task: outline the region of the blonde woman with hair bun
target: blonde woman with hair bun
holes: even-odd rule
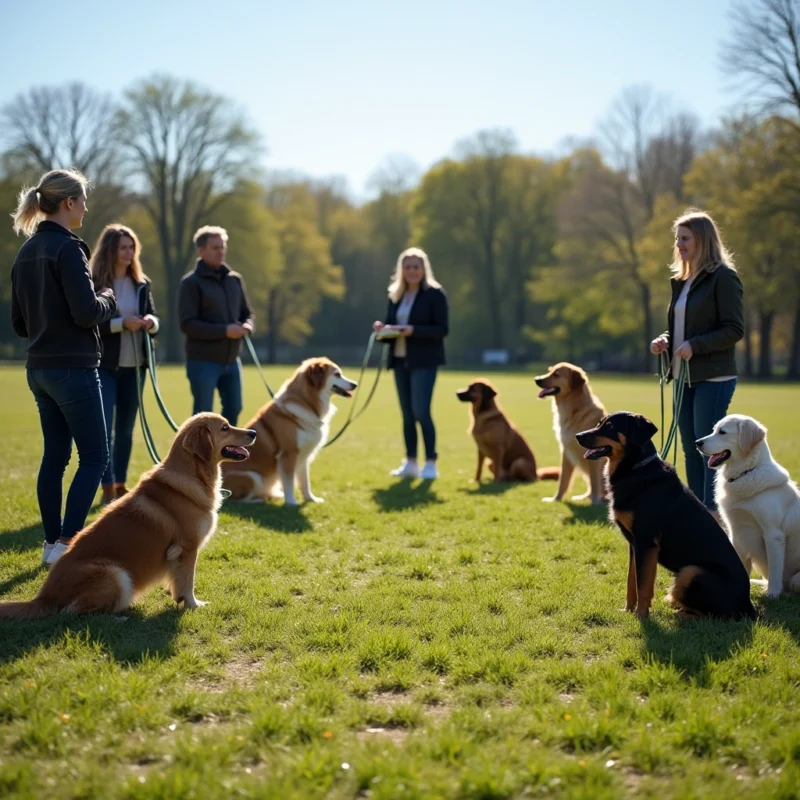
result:
[[[397,477],[431,480],[438,477],[435,427],[431,414],[431,404],[438,368],[445,364],[444,339],[449,331],[449,312],[447,296],[439,283],[435,280],[428,256],[421,248],[412,247],[403,251],[398,257],[393,278],[388,290],[389,300],[385,321],[374,321],[373,327],[390,346],[390,367],[394,372],[396,387],[403,420],[403,432],[406,455],[400,466],[390,473]],[[422,431],[426,461],[421,471],[417,459],[417,424]]]
[[[44,440],[44,451],[37,482],[37,493],[45,537],[41,562],[50,566],[66,551],[74,534],[82,529],[108,460],[108,452],[98,369],[102,349],[98,326],[110,319],[117,309],[112,289],[96,291],[89,266],[90,249],[73,231],[81,227],[86,210],[88,181],[76,170],[54,170],[43,175],[36,186],[22,190],[13,219],[14,230],[29,237],[19,250],[12,268],[12,326],[17,335],[27,339],[27,381],[37,403]],[[79,463],[68,494],[62,520],[62,479],[71,455],[73,439],[77,447]]]
[[[694,494],[719,519],[714,496],[714,473],[696,447],[697,440],[710,434],[715,424],[727,414],[737,383],[735,346],[744,334],[743,289],[733,258],[726,248],[716,223],[705,211],[689,209],[673,222],[674,250],[672,265],[672,296],[668,311],[668,329],[651,343],[651,353],[668,353],[671,377],[678,377],[681,359],[689,363],[689,381],[685,387],[679,420],[679,427],[685,459],[687,482]]]

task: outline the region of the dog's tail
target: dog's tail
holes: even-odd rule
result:
[[[561,471],[560,467],[545,467],[537,470],[537,477],[541,480],[560,480]]]
[[[720,575],[705,568],[693,565],[688,565],[677,572],[670,593],[671,602],[686,612],[725,618],[742,618],[756,620],[758,614],[749,597],[749,580],[743,587],[739,587],[734,578]]]
[[[39,618],[48,616],[54,613],[54,607],[50,604],[37,597],[30,601],[10,602],[0,603],[0,619],[16,619],[23,620]]]

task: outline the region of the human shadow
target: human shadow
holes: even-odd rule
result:
[[[35,549],[40,548],[44,539],[44,531],[41,522],[40,522],[18,529],[12,529],[0,530],[0,552],[14,550],[19,550],[24,552]]]
[[[242,503],[227,499],[223,504],[221,511],[246,521],[253,522],[262,527],[281,533],[291,534],[307,532],[313,530],[312,523],[305,517],[302,506],[294,507],[276,503]]]
[[[373,497],[381,512],[391,512],[405,510],[419,506],[431,504],[440,504],[445,502],[432,490],[433,482],[429,480],[413,481],[404,479],[396,482],[387,488],[373,490]]]
[[[0,620],[0,664],[12,662],[39,648],[56,646],[64,640],[67,634],[80,637],[89,642],[96,643],[117,662],[124,665],[136,665],[152,657],[165,658],[175,654],[174,643],[182,614],[187,613],[169,600],[167,605],[155,615],[145,615],[135,607],[127,610],[122,615],[100,614],[77,616],[58,614],[47,618],[32,620]]]

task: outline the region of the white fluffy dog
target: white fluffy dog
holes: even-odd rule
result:
[[[800,593],[800,492],[786,470],[774,461],[766,440],[767,429],[752,417],[730,414],[717,423],[711,434],[697,441],[699,451],[709,457],[708,466],[719,470],[715,478],[715,497],[719,510],[736,550],[748,571],[753,567],[767,580],[767,596],[774,597],[785,591]]]

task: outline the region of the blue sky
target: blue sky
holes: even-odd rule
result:
[[[525,152],[553,153],[567,136],[588,137],[616,95],[626,86],[643,83],[670,95],[675,106],[694,112],[711,125],[738,99],[727,88],[719,66],[721,46],[729,31],[729,0],[534,0],[320,1],[190,0],[73,0],[67,3],[42,0],[32,5],[0,1],[2,30],[0,104],[33,85],[55,84],[77,79],[114,92],[157,70],[192,79],[236,100],[266,139],[266,168],[293,169],[315,176],[344,175],[356,196],[363,192],[367,178],[388,154],[404,154],[424,168],[450,152],[455,141],[486,127],[511,127]]]

